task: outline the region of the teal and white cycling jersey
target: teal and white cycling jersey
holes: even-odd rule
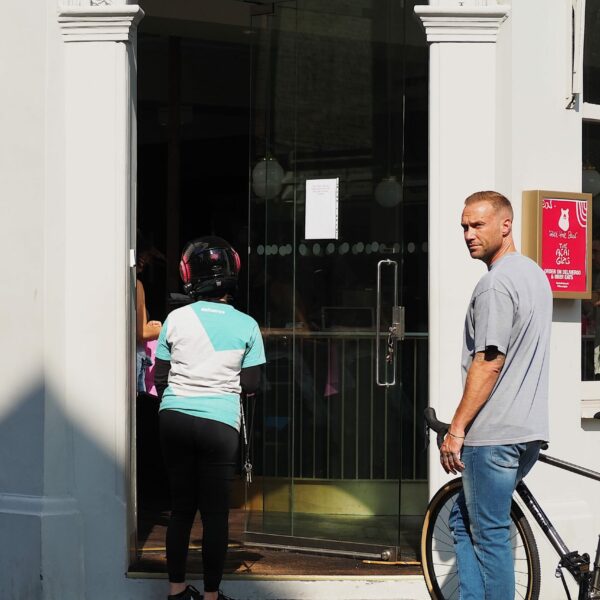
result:
[[[203,301],[199,301],[173,311],[167,318],[162,328],[155,357],[170,362],[168,384],[161,401],[160,410],[169,409],[225,423],[239,430],[240,424],[240,369],[260,365],[266,362],[262,337],[257,322],[251,317],[227,304]]]

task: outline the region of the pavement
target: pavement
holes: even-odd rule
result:
[[[223,585],[223,591],[237,600],[321,600],[325,599],[340,600],[430,600],[424,581],[422,576],[399,576],[362,579],[361,578],[325,579],[306,581],[299,580],[275,581],[226,581]]]

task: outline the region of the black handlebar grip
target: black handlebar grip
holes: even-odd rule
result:
[[[437,443],[439,449],[444,441],[445,436],[449,429],[450,425],[447,423],[442,422],[437,419],[435,409],[431,407],[427,407],[424,412],[424,416],[428,427],[437,433]]]

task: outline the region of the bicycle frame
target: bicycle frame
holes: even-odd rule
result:
[[[568,598],[571,598],[565,581],[562,572],[563,567],[572,575],[579,587],[578,600],[600,600],[600,538],[599,536],[593,568],[590,572],[590,557],[587,553],[581,554],[576,551],[571,552],[566,545],[545,513],[524,482],[520,481],[516,488],[516,492],[556,551],[560,558],[556,573],[556,577],[561,577]],[[538,460],[550,465],[596,481],[600,481],[600,473],[544,454],[540,454]],[[435,409],[428,407],[424,410],[426,440],[429,441],[429,429],[435,431],[437,435],[437,444],[440,448],[450,425],[440,421],[436,417]],[[595,417],[600,419],[600,413]]]
[[[571,552],[566,545],[545,513],[524,482],[522,481],[516,486],[516,492],[560,557],[560,561],[556,571],[560,575],[560,569],[565,567],[579,585],[579,593],[578,600],[587,600],[600,599],[600,540],[599,538],[593,569],[590,573],[590,558],[588,554],[581,555],[578,551]],[[600,473],[567,462],[544,454],[539,454],[539,461],[593,480],[600,481]]]

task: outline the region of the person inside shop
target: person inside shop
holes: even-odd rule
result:
[[[146,391],[146,370],[153,364],[147,348],[147,343],[158,339],[162,324],[159,320],[149,320],[149,315],[146,303],[145,289],[142,279],[144,271],[155,257],[162,256],[138,230],[137,240],[136,283],[136,388],[138,393]]]
[[[171,491],[171,512],[166,537],[167,566],[169,581],[169,600],[227,600],[220,587],[228,543],[228,523],[231,486],[236,470],[241,419],[240,393],[256,393],[261,380],[261,366],[266,362],[262,337],[257,321],[231,306],[237,287],[241,259],[229,243],[219,237],[209,236],[191,240],[183,249],[179,271],[186,291],[194,302],[170,312],[161,330],[156,356],[155,382],[160,399],[160,438]],[[204,594],[186,583],[186,566],[190,534],[195,515],[199,509],[203,527],[202,549]]]

